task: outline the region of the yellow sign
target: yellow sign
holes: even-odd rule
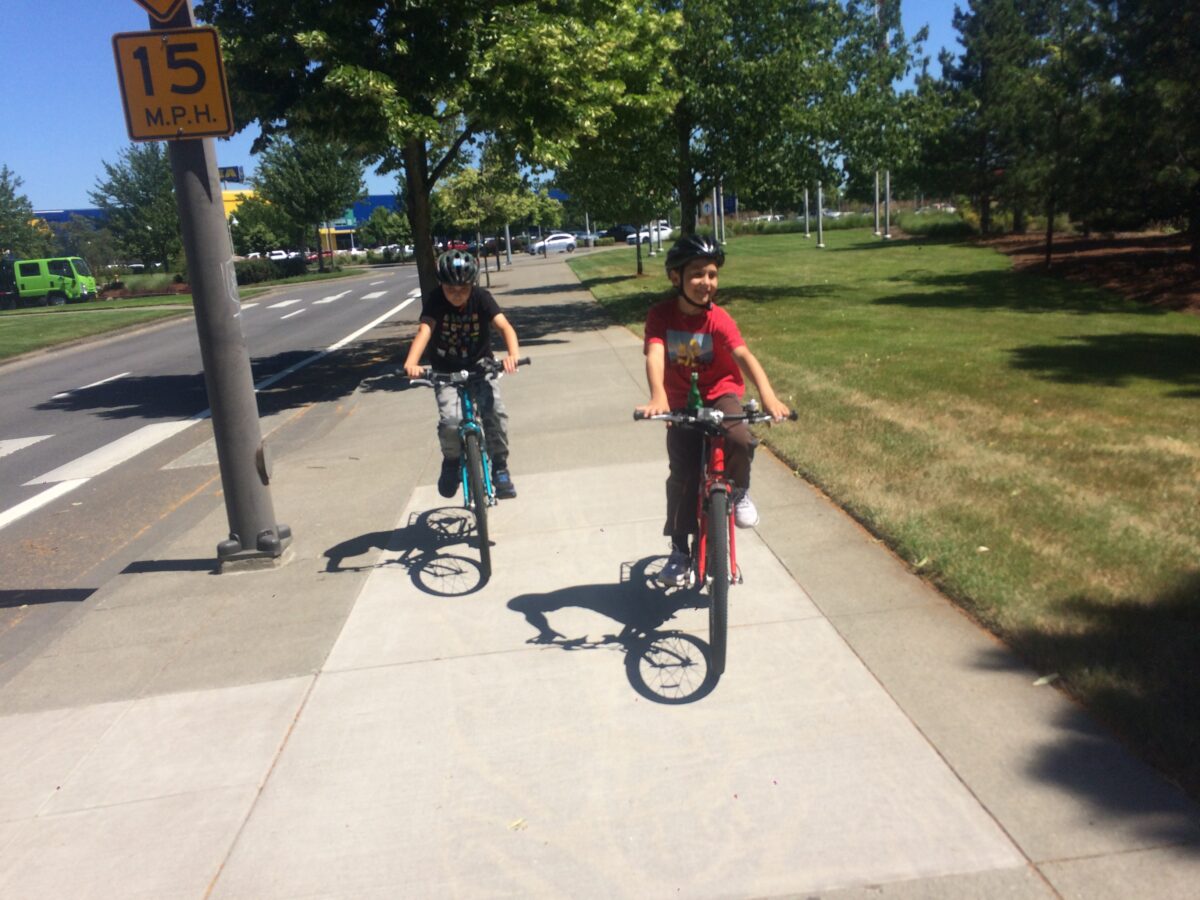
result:
[[[170,21],[183,0],[134,0],[157,21],[165,23]]]
[[[210,27],[114,34],[113,45],[129,136],[134,141],[183,139],[232,135],[234,130],[217,31]]]

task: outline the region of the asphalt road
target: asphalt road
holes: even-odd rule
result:
[[[186,527],[222,503],[196,331],[190,317],[172,323],[29,358],[0,368],[0,650],[0,684],[12,661],[41,647],[97,587],[135,561],[144,547]],[[419,313],[416,269],[396,266],[354,278],[283,288],[243,305],[243,327],[252,364],[264,434],[274,452],[329,424],[322,419],[346,414],[342,404],[316,403],[350,395],[360,380],[404,350],[395,334],[410,327]]]

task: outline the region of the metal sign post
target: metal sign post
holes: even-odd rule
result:
[[[230,532],[216,547],[219,567],[279,559],[291,540],[291,529],[276,522],[269,489],[270,460],[262,438],[250,361],[240,320],[241,309],[212,136],[234,132],[216,33],[212,28],[195,28],[191,4],[183,0],[136,0],[151,16],[151,32],[114,35],[114,49],[131,140],[166,139],[193,297],[195,316]]]

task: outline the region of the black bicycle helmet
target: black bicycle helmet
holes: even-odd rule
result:
[[[437,260],[437,275],[439,282],[447,284],[463,285],[474,284],[478,271],[478,266],[474,257],[468,252],[455,250],[442,253]]]
[[[690,262],[695,259],[702,259],[711,260],[720,268],[725,260],[725,254],[723,248],[709,237],[694,234],[681,236],[667,252],[665,267],[668,272],[675,270],[681,270]]]

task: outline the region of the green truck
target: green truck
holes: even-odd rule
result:
[[[70,302],[82,302],[98,298],[96,280],[86,262],[77,256],[40,259],[0,258],[0,309],[12,309],[22,306],[36,306],[59,305]]]

